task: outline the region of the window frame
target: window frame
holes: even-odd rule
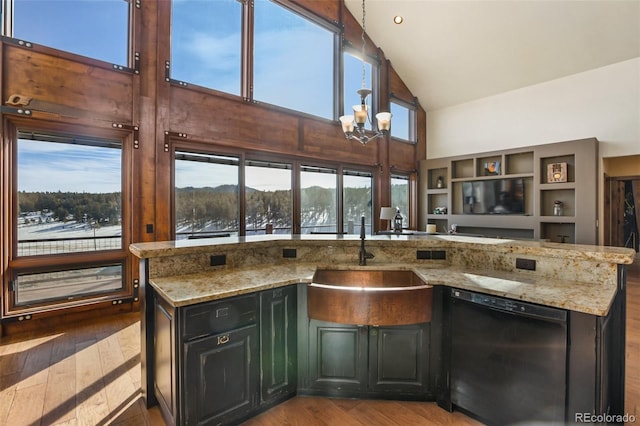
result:
[[[108,68],[132,72],[138,69],[138,64],[139,56],[133,53],[136,51],[136,39],[135,28],[140,26],[141,15],[139,6],[137,6],[135,0],[124,0],[128,4],[127,21],[126,28],[127,34],[126,51],[124,52],[125,64],[120,64],[92,56],[87,56],[83,54],[61,49],[61,47],[51,46],[34,41],[34,46],[40,46],[46,50],[51,49],[60,52],[64,52],[65,55],[71,55],[75,57],[85,58],[92,61],[96,61],[105,64],[109,64]],[[21,40],[14,37],[15,29],[14,17],[15,9],[15,0],[0,0],[0,6],[2,6],[2,12],[0,33],[2,37],[6,37],[12,40]],[[23,40],[31,42],[33,40]]]
[[[371,230],[375,232],[376,220],[375,211],[377,188],[377,181],[376,174],[379,167],[354,164],[334,163],[295,156],[279,155],[269,155],[259,151],[235,149],[220,145],[213,145],[197,141],[192,141],[188,144],[176,137],[169,136],[167,142],[170,146],[171,158],[170,189],[171,187],[170,206],[171,228],[170,238],[176,240],[176,223],[175,174],[175,159],[176,151],[198,153],[205,155],[211,155],[234,156],[239,158],[239,225],[238,236],[242,237],[246,236],[246,192],[245,165],[252,161],[282,163],[291,164],[292,178],[291,188],[292,192],[292,231],[290,235],[296,235],[301,233],[301,200],[300,173],[303,166],[307,166],[313,168],[336,169],[336,233],[340,233],[344,229],[343,180],[344,170],[370,173],[372,182]]]
[[[221,149],[208,149],[207,146],[199,144],[192,144],[186,145],[179,143],[172,143],[171,174],[171,237],[173,240],[177,240],[176,227],[176,221],[177,217],[176,210],[176,169],[175,164],[177,152],[181,152],[189,154],[194,154],[215,156],[234,157],[238,158],[238,215],[236,219],[238,223],[238,236],[245,235],[246,230],[243,218],[245,209],[244,206],[245,190],[244,173],[243,169],[245,161],[244,154],[240,151]],[[218,234],[225,234],[225,232],[221,231],[217,233],[211,232],[212,237]]]
[[[248,101],[252,99],[251,89],[253,77],[253,60],[252,56],[253,42],[253,7],[250,6],[250,2],[241,0],[235,0],[241,6],[240,17],[241,22],[240,35],[240,66],[238,78],[239,82],[239,89],[238,93],[230,93],[217,88],[202,85],[186,80],[180,80],[171,75],[171,65],[165,73],[165,79],[170,82],[179,86],[188,86],[201,88],[207,91],[211,91],[231,97],[236,98],[242,98]],[[170,39],[173,39],[173,0],[169,6]],[[169,64],[173,65],[173,44],[169,43]]]
[[[260,158],[252,158],[249,156],[244,162],[243,173],[245,177],[245,196],[244,200],[245,206],[245,216],[244,220],[245,228],[245,236],[247,233],[246,210],[247,206],[246,181],[246,167],[260,167],[271,168],[268,164],[283,165],[286,167],[275,167],[276,169],[289,170],[290,173],[289,186],[291,193],[290,208],[291,214],[290,221],[291,225],[290,227],[291,231],[289,235],[293,234],[294,224],[293,218],[294,216],[294,208],[295,204],[294,199],[294,165],[292,161],[279,160]],[[272,228],[272,234],[277,228],[276,227]],[[262,229],[258,230],[254,229],[251,231],[262,231]],[[267,166],[262,166],[259,164],[267,164]],[[267,231],[268,230],[264,229],[266,235]],[[255,235],[260,235],[260,233],[256,233]]]
[[[330,234],[335,234],[342,233],[343,225],[343,218],[342,211],[343,207],[342,192],[342,174],[339,164],[325,163],[313,161],[302,161],[298,163],[297,177],[298,184],[297,191],[297,199],[300,209],[294,213],[294,220],[298,225],[297,234],[325,233]],[[301,184],[302,176],[302,172],[307,171],[313,173],[315,168],[320,173],[325,173],[319,170],[329,170],[333,172],[326,172],[326,174],[335,176],[335,186],[336,192],[334,200],[335,204],[335,231],[311,231],[307,233],[302,233],[302,189]]]
[[[390,199],[391,207],[394,208],[399,207],[393,203],[393,179],[400,179],[407,182],[407,208],[406,212],[400,212],[403,216],[403,225],[403,229],[412,229],[413,206],[412,199],[413,199],[412,192],[412,174],[407,172],[399,171],[392,171],[390,174]]]
[[[342,96],[341,94],[342,46],[341,42],[343,31],[340,25],[316,15],[303,7],[291,2],[283,0],[266,0],[328,31],[333,33],[333,68],[332,81],[333,101],[331,105],[332,109],[332,117],[322,117],[303,111],[296,110],[280,105],[270,103],[266,101],[255,99],[254,95],[255,77],[255,56],[254,52],[255,40],[255,12],[250,1],[237,0],[243,4],[242,17],[241,43],[240,88],[239,95],[185,81],[181,81],[171,77],[170,68],[166,73],[165,77],[168,82],[181,87],[192,86],[204,91],[209,91],[235,99],[240,98],[244,101],[249,103],[266,105],[270,108],[276,110],[322,120],[337,121],[341,107]]]
[[[369,212],[370,222],[365,221],[365,229],[368,228],[371,230],[370,235],[373,235],[375,227],[377,221],[375,209],[376,190],[375,185],[376,185],[375,172],[373,169],[369,170],[361,167],[357,167],[343,166],[341,169],[340,179],[341,193],[341,202],[342,230],[344,231],[345,227],[344,198],[344,192],[345,188],[344,183],[344,176],[347,175],[364,177],[367,174],[371,181],[371,199],[370,197],[371,207]],[[359,223],[354,225],[354,229],[359,226]]]
[[[319,119],[337,121],[339,114],[339,103],[342,96],[340,92],[341,87],[339,83],[340,79],[339,73],[342,67],[342,60],[341,56],[342,52],[341,46],[342,30],[337,24],[314,14],[302,7],[292,2],[288,2],[281,0],[265,0],[283,8],[288,11],[328,31],[333,33],[333,72],[332,87],[333,95],[332,110],[332,117],[326,117],[318,116],[308,112],[296,110],[283,106],[256,99],[254,98],[255,77],[255,11],[251,8],[250,22],[248,22],[249,29],[244,32],[244,35],[251,38],[249,44],[250,48],[247,54],[250,58],[251,69],[247,72],[250,76],[250,80],[243,82],[248,86],[249,101],[253,103],[266,105],[284,111],[290,111],[307,116]]]
[[[417,131],[417,108],[415,103],[405,101],[392,95],[391,94],[389,104],[390,102],[390,110],[391,108],[391,104],[395,104],[402,107],[406,108],[408,111],[408,139],[404,139],[390,134],[390,137],[395,141],[413,144],[418,144]],[[392,129],[394,123],[392,117]]]
[[[70,127],[63,124],[12,117],[4,120],[5,134],[1,141],[7,154],[3,161],[3,166],[7,172],[2,187],[3,196],[7,197],[7,212],[11,220],[7,222],[4,231],[8,241],[2,249],[6,250],[7,264],[2,285],[3,307],[3,317],[13,317],[27,313],[37,313],[52,309],[81,306],[120,299],[134,299],[133,270],[131,258],[127,249],[132,241],[132,222],[131,218],[133,142],[133,132],[112,128],[106,129],[77,126]],[[80,139],[102,139],[121,142],[121,247],[116,249],[24,256],[18,256],[18,196],[17,179],[18,175],[17,148],[19,131],[38,133],[44,135],[69,137]],[[64,297],[42,300],[27,304],[18,304],[13,283],[19,274],[64,271],[112,265],[122,264],[122,286],[119,290],[81,295],[69,298]]]

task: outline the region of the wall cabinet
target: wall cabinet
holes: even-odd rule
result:
[[[426,223],[435,224],[438,232],[447,232],[454,223],[458,232],[493,237],[542,239],[558,242],[589,244],[597,244],[598,141],[594,138],[469,155],[425,160],[421,163],[421,199],[420,228],[426,230]],[[499,214],[484,206],[474,209],[475,197],[469,197],[464,190],[468,182],[494,181],[500,179],[520,179],[523,183],[523,211],[515,214]],[[557,171],[557,175],[549,173],[553,170]],[[553,206],[560,205],[560,211]]]
[[[366,397],[393,395],[397,397],[423,399],[428,395],[429,379],[429,323],[403,326],[363,326],[342,324],[313,320],[309,320],[309,361],[307,382],[308,390],[316,394],[318,390],[325,394]]]

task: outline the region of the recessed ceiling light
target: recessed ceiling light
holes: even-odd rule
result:
[[[393,21],[396,24],[402,24],[404,19],[403,18],[403,17],[399,15],[395,15],[397,16],[394,16]]]

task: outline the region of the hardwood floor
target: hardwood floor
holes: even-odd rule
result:
[[[14,426],[33,425],[165,425],[157,407],[146,410],[140,396],[139,324],[137,312],[71,326],[59,327],[53,332],[29,333],[0,339],[0,425]],[[460,413],[448,413],[432,403],[385,401],[371,401],[309,397],[296,397],[246,422],[244,426],[321,425],[414,425],[479,424]],[[625,411],[636,416],[640,414],[640,256],[628,272],[626,375],[626,390]]]
[[[0,342],[0,425],[14,426],[33,425],[164,425],[158,409],[146,410],[140,397],[140,346],[139,313],[131,313],[71,326],[60,327],[53,333],[30,333],[3,338]]]
[[[635,263],[628,268],[627,283],[626,329],[626,349],[625,372],[625,412],[636,417],[640,416],[640,255],[636,255]]]

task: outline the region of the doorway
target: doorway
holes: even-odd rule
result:
[[[605,179],[605,207],[604,211],[605,215],[604,220],[605,229],[604,236],[604,244],[608,246],[612,246],[632,248],[637,252],[639,251],[640,240],[639,236],[640,212],[640,176],[628,177],[607,177]]]

